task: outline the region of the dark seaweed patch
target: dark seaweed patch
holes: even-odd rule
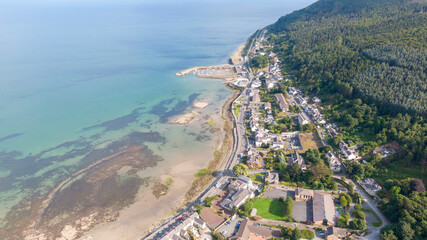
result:
[[[130,114],[119,117],[115,119],[103,122],[103,123],[88,127],[87,127],[81,130],[85,131],[97,128],[104,128],[104,131],[109,131],[118,130],[126,127],[137,120],[140,115],[140,110],[144,109],[144,107],[140,107],[133,110]]]
[[[5,141],[9,139],[17,137],[23,134],[21,133],[16,133],[3,137],[0,138],[0,142]]]
[[[164,100],[152,107],[150,113],[154,114],[160,117],[160,121],[163,123],[167,122],[170,117],[178,115],[183,113],[187,108],[187,107],[192,105],[196,98],[201,94],[197,93],[196,93],[189,96],[187,101],[183,100],[178,101],[170,110],[168,110],[168,106],[173,103],[176,99],[177,98],[173,98],[165,100]]]

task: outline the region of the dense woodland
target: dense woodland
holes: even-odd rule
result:
[[[396,140],[400,145],[400,151],[391,159],[383,160],[375,156],[370,157],[365,165],[349,164],[353,178],[376,177],[379,171],[387,171],[391,161],[396,161],[406,166],[421,169],[427,165],[427,124],[425,119],[427,115],[427,83],[426,78],[427,64],[427,2],[420,0],[320,0],[310,6],[282,17],[274,24],[269,27],[269,39],[274,45],[274,51],[282,61],[282,68],[306,94],[320,96],[326,108],[324,110],[328,119],[338,124],[341,132],[336,138],[330,141],[333,145],[344,139],[348,139],[359,144],[361,153],[367,154],[376,147]],[[427,221],[425,213],[427,206],[426,192],[412,191],[385,187],[381,208],[394,225],[383,231],[382,239],[427,239]],[[395,184],[411,180],[391,179]],[[412,176],[424,179],[423,176]]]

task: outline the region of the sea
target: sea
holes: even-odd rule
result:
[[[104,0],[62,0],[4,1],[0,2],[0,228],[11,230],[7,222],[26,215],[13,215],[19,205],[28,210],[32,208],[31,201],[42,199],[68,177],[110,153],[139,141],[144,144],[144,150],[150,151],[149,156],[159,156],[162,160],[173,163],[174,159],[166,159],[168,148],[190,152],[202,149],[213,149],[209,131],[197,136],[202,129],[194,128],[191,134],[186,126],[177,125],[171,126],[169,119],[189,111],[194,101],[205,101],[209,103],[206,111],[218,114],[218,110],[232,94],[219,80],[199,79],[193,74],[178,77],[175,73],[188,67],[214,65],[227,63],[230,56],[257,29],[273,23],[281,16],[311,4],[315,0],[139,0]],[[143,168],[157,168],[156,164],[149,164]],[[109,146],[120,141],[120,146]]]

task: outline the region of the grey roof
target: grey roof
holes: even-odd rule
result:
[[[333,224],[335,223],[335,212],[333,199],[331,194],[321,194],[316,192],[314,193],[313,202],[313,222],[322,221],[325,219],[329,222]]]

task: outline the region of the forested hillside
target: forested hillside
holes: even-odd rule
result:
[[[400,142],[400,153],[388,160],[370,162],[362,166],[361,170],[371,172],[373,176],[384,176],[397,177],[387,174],[388,170],[392,171],[392,166],[405,166],[411,169],[424,169],[427,164],[427,124],[425,119],[427,115],[427,1],[421,0],[320,0],[310,6],[282,17],[274,24],[269,27],[269,39],[282,62],[284,73],[292,77],[294,84],[308,94],[320,96],[326,109],[326,114],[330,121],[339,124],[341,132],[333,141],[338,142],[344,137],[359,144],[361,153],[366,154],[376,147],[394,141]],[[386,188],[387,197],[382,200],[382,207],[394,225],[383,232],[383,239],[427,239],[427,213],[417,211],[427,207],[426,191],[422,192]],[[401,177],[392,181],[409,183],[410,180]],[[409,201],[420,205],[416,212]],[[423,170],[419,174],[413,177],[425,179]]]
[[[342,123],[343,128],[352,133],[363,130],[373,136],[365,145],[372,147],[394,140],[400,141],[404,159],[419,164],[424,163],[427,156],[426,140],[427,88],[426,78],[427,64],[427,1],[401,0],[321,0],[306,8],[281,17],[277,22],[269,27],[270,33],[269,38],[282,61],[285,71],[292,74],[296,84],[303,87],[306,92],[327,97],[331,104],[333,120]],[[363,100],[356,108],[333,108],[339,104],[343,104],[342,96],[348,101]],[[404,121],[405,123],[395,125],[389,124],[395,121]],[[413,139],[407,136],[418,136]]]

